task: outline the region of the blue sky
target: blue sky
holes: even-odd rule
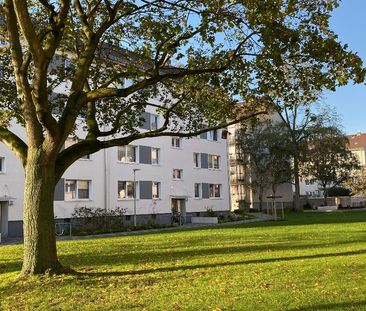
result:
[[[351,50],[358,53],[366,64],[366,20],[365,16],[366,8],[366,0],[343,0],[339,7],[333,13],[331,21],[331,27],[339,36],[340,42],[348,44]],[[336,108],[336,110],[340,115],[343,121],[344,130],[348,135],[359,131],[366,132],[366,85],[356,85],[350,84],[344,87],[339,88],[334,92],[326,92],[324,102]]]

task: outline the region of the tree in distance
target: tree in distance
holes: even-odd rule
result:
[[[237,152],[237,157],[239,164],[243,165],[246,178],[245,183],[246,187],[251,189],[258,194],[259,205],[259,209],[263,210],[263,204],[264,194],[267,189],[271,190],[271,195],[275,197],[277,189],[280,184],[291,182],[290,158],[288,150],[290,141],[286,129],[282,123],[274,123],[270,120],[256,122],[252,124],[243,124],[237,134],[236,144]]]
[[[317,180],[324,195],[324,205],[327,205],[327,198],[329,194],[329,188],[337,186],[350,179],[354,171],[360,170],[360,164],[357,158],[348,148],[348,139],[337,127],[326,127],[324,128],[316,129],[309,141],[309,149],[307,153],[307,160],[304,166],[304,173]]]

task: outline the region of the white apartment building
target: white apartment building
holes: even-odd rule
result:
[[[220,130],[205,133],[193,138],[161,137],[137,140],[127,146],[106,149],[76,161],[65,173],[56,187],[54,206],[55,217],[59,221],[69,221],[75,208],[83,206],[110,209],[120,207],[126,209],[124,224],[133,225],[134,202],[136,206],[137,223],[142,224],[149,221],[157,223],[170,223],[173,211],[178,211],[188,223],[192,216],[203,215],[208,208],[223,214],[230,210],[228,174],[227,142],[222,137]],[[0,230],[3,236],[21,236],[23,223],[23,207],[24,173],[20,161],[0,142],[0,194],[1,210]],[[146,129],[155,129],[161,121],[159,116],[145,111],[144,116],[147,122],[142,126]],[[14,131],[23,138],[25,137],[23,128],[15,124]],[[136,181],[136,200],[134,200],[134,176]],[[65,143],[72,144],[72,138]]]
[[[231,205],[231,209],[235,210],[243,207],[240,206],[241,202],[245,204],[244,208],[251,209],[258,209],[260,204],[258,189],[255,189],[249,185],[252,172],[246,170],[243,164],[238,161],[238,153],[239,151],[236,146],[237,131],[241,128],[241,124],[235,124],[228,127],[228,149],[229,165],[230,183]],[[283,207],[292,206],[293,202],[293,198],[292,183],[282,183],[277,186],[275,203],[280,206],[285,205]],[[263,208],[272,204],[274,200],[269,196],[272,196],[272,190],[268,188],[264,190],[263,197]],[[271,118],[271,120],[278,121],[275,114]]]

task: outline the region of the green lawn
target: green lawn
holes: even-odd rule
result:
[[[0,247],[0,310],[256,310],[366,310],[366,212],[345,212],[341,213],[317,213],[289,214],[286,221],[249,224],[238,226],[156,233],[134,236],[58,242],[60,260],[66,265],[71,266],[83,274],[37,278],[15,282],[21,266],[22,247],[18,245]]]

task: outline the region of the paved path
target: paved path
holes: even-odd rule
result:
[[[215,224],[185,224],[181,226],[177,227],[173,227],[153,229],[139,230],[100,234],[95,235],[75,236],[70,237],[66,236],[58,237],[57,240],[73,240],[86,239],[99,238],[121,236],[137,235],[142,234],[153,233],[166,231],[183,230],[195,228],[210,227],[219,227],[237,225],[256,222],[266,221],[273,220],[272,216],[262,213],[252,213],[250,214],[256,217],[244,220]],[[23,238],[3,238],[0,246],[4,245],[17,244],[23,243]]]

